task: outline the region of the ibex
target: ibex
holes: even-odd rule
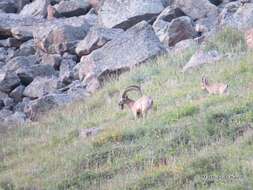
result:
[[[135,85],[131,85],[126,88],[122,94],[121,98],[119,102],[119,105],[122,110],[124,109],[124,105],[126,104],[132,112],[133,113],[135,118],[142,118],[147,116],[147,112],[152,108],[153,104],[153,99],[149,96],[147,96],[143,95],[140,87]],[[127,95],[128,91],[129,93],[131,91],[138,91],[142,97],[135,101],[135,100],[130,99]]]
[[[204,75],[202,78],[202,87],[201,85],[202,90],[206,90],[209,94],[217,94],[221,95],[223,94],[227,94],[228,86],[228,84],[220,83],[209,84],[208,80]]]

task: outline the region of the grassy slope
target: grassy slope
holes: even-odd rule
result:
[[[19,189],[23,187],[33,189],[84,189],[99,190],[108,189],[113,190],[124,189],[128,190],[167,189],[253,189],[253,135],[246,128],[244,135],[239,138],[239,130],[253,123],[253,54],[249,52],[242,56],[228,57],[215,64],[205,65],[200,69],[187,73],[180,73],[181,68],[193,53],[194,48],[181,55],[170,55],[153,60],[148,66],[142,66],[122,75],[118,80],[113,80],[89,100],[68,106],[64,109],[54,111],[46,116],[40,123],[20,128],[0,137],[0,160],[0,189]],[[154,109],[147,120],[134,120],[131,114],[127,111],[120,111],[117,105],[118,91],[129,84],[141,83],[145,93],[151,95],[154,99],[155,104]],[[242,48],[243,41],[238,34],[226,30],[214,38],[206,48],[216,48],[225,52]],[[229,85],[229,96],[212,96],[200,90],[200,79],[204,72],[212,81],[227,81]],[[79,128],[103,127],[104,131],[94,137],[85,139],[78,136]],[[234,178],[220,180],[206,179],[202,176],[234,176]]]

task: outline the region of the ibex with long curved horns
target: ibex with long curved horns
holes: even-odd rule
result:
[[[144,96],[140,87],[136,85],[131,85],[126,88],[122,94],[121,98],[119,102],[119,105],[123,111],[124,107],[125,103],[126,104],[132,112],[134,114],[135,118],[142,118],[147,116],[147,112],[152,108],[153,104],[153,99],[149,96]],[[127,93],[131,91],[138,91],[142,97],[137,100],[136,101],[129,98],[127,94]]]

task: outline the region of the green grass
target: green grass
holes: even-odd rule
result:
[[[7,134],[0,134],[0,189],[35,189],[58,190],[73,189],[106,190],[149,190],[180,189],[235,189],[253,189],[253,134],[249,126],[253,126],[253,53],[249,52],[231,58],[227,57],[215,64],[205,65],[201,68],[190,73],[182,73],[181,68],[195,51],[187,50],[183,54],[162,56],[153,60],[147,65],[138,67],[122,75],[116,80],[111,80],[102,89],[89,99],[52,111],[38,122],[12,130]],[[134,83],[141,84],[145,93],[153,97],[154,101],[154,108],[146,120],[135,120],[128,110],[121,111],[117,104],[119,93],[126,86]],[[229,96],[212,96],[201,90],[200,85],[202,73],[205,73],[213,81],[225,82],[229,83]],[[104,130],[94,137],[83,138],[78,134],[81,128],[102,127]],[[224,43],[219,47],[225,47]]]

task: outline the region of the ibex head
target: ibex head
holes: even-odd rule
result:
[[[130,100],[128,97],[127,93],[131,91],[138,91],[142,97],[142,92],[140,87],[136,85],[131,85],[127,87],[123,92],[121,96],[120,100],[118,104],[122,110],[124,109],[124,105]]]

